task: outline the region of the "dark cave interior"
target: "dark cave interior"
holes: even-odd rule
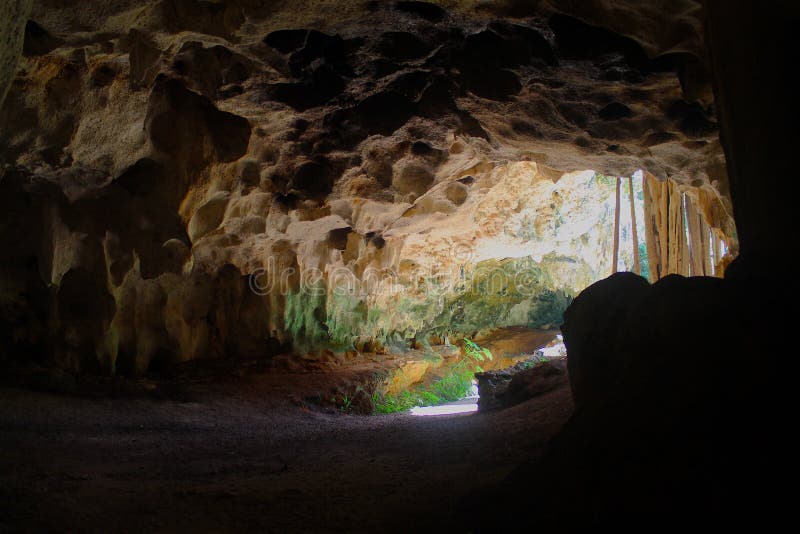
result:
[[[789,309],[795,288],[786,246],[796,187],[789,156],[797,143],[798,107],[791,74],[799,59],[792,33],[800,22],[800,5],[788,0],[561,1],[327,1],[265,2],[254,0],[0,0],[0,532],[559,532],[591,529],[777,528],[788,520],[793,451],[789,424]]]

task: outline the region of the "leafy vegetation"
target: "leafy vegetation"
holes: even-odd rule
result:
[[[492,355],[490,350],[486,348],[482,348],[474,342],[468,339],[464,339],[465,354],[469,358],[477,362],[481,362],[487,360],[492,360]]]
[[[521,366],[523,370],[526,370],[534,367],[538,365],[549,361],[548,357],[541,355],[535,355],[529,359],[524,361]]]
[[[616,187],[617,176],[611,176],[596,172],[595,174],[595,178],[598,184],[608,187]]]
[[[458,400],[465,397],[471,390],[474,373],[483,371],[479,363],[493,359],[491,351],[478,345],[470,340],[464,338],[465,357],[452,367],[449,373],[426,386],[422,386],[410,391],[405,391],[396,395],[381,395],[374,392],[372,399],[375,414],[385,414],[401,412],[419,406],[434,406]]]
[[[343,395],[339,404],[339,408],[342,412],[346,413],[351,411],[352,407],[352,402],[353,400],[348,394]]]
[[[387,414],[401,412],[423,404],[418,404],[418,398],[409,391],[404,391],[397,395],[387,395],[383,396],[376,392],[372,397],[372,401],[375,414]]]

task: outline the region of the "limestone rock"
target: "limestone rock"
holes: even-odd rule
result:
[[[649,289],[648,281],[632,273],[617,273],[592,285],[578,295],[564,313],[564,323],[561,327],[568,353],[569,378],[576,406],[602,398],[612,389],[629,362],[624,361],[621,354],[613,350],[619,338],[629,332],[627,322],[634,319],[629,316]]]
[[[558,387],[566,385],[567,381],[566,360],[562,358],[544,361],[537,353],[535,361],[530,359],[517,363],[512,367],[477,373],[478,390],[480,398],[478,404],[480,411],[485,412],[496,410],[512,406],[539,396]]]
[[[218,191],[199,207],[190,220],[187,230],[189,237],[194,244],[206,234],[216,229],[222,223],[230,196],[229,192],[223,191]]]
[[[3,49],[3,70],[24,51],[0,112],[0,198],[8,218],[0,230],[6,280],[0,310],[15,325],[37,316],[36,327],[50,332],[46,358],[65,368],[136,374],[166,362],[243,353],[269,355],[278,347],[350,350],[360,347],[410,347],[447,337],[472,337],[493,328],[555,326],[574,295],[609,272],[607,187],[590,171],[627,176],[639,168],[686,189],[725,242],[734,240],[723,156],[707,91],[698,14],[692,7],[603,1],[586,4],[497,2],[489,3],[365,2],[262,4],[247,1],[162,3],[119,0],[111,13],[87,2],[75,6],[35,0],[29,15],[16,15],[13,47]],[[76,316],[69,298],[83,298],[75,288],[86,281],[93,317]],[[653,26],[659,16],[675,23]],[[25,353],[24,343],[9,352]]]
[[[614,524],[639,525],[654,513],[666,513],[680,503],[679,517],[669,516],[670,525],[701,517],[708,524],[719,524],[720,512],[751,505],[753,497],[738,494],[752,482],[768,480],[773,474],[764,471],[764,458],[742,461],[753,451],[765,446],[784,461],[790,448],[780,449],[783,416],[772,412],[783,392],[777,391],[775,369],[781,353],[763,353],[751,330],[753,325],[766,323],[759,306],[739,307],[739,303],[766,302],[757,287],[742,282],[706,277],[668,276],[649,286],[631,276],[612,277],[589,287],[575,302],[582,304],[567,320],[568,357],[572,359],[574,347],[582,347],[581,365],[591,353],[585,350],[595,340],[616,373],[611,383],[607,373],[586,374],[581,404],[538,462],[520,466],[494,495],[489,510],[505,510],[501,525],[493,511],[482,515],[477,531],[535,526],[548,531]],[[708,480],[716,480],[715,487],[721,500],[708,501]],[[510,511],[509,504],[525,502],[528,507],[524,513]],[[595,313],[576,313],[592,299]],[[764,354],[764,364],[751,365],[756,354]],[[772,505],[774,494],[766,503],[756,496],[759,507]],[[759,512],[750,519],[760,524],[764,519]],[[624,295],[615,300],[612,288],[622,291]],[[598,321],[609,331],[604,334],[595,325]],[[725,336],[708,336],[708,332],[727,332]],[[748,421],[748,432],[742,432],[742,421]],[[599,515],[585,515],[588,510],[598,511]]]

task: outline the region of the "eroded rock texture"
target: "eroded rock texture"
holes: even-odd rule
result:
[[[724,163],[702,57],[697,5],[687,0],[666,8],[599,2],[566,8],[558,3],[348,2],[153,1],[71,4],[42,0],[34,3],[18,71],[0,114],[1,201],[3,351],[26,358],[37,355],[68,369],[139,373],[163,363],[227,355],[261,355],[288,348],[327,345],[363,350],[427,342],[431,336],[474,332],[488,326],[557,324],[572,295],[608,272],[608,257],[579,252],[602,249],[604,218],[588,218],[580,203],[599,192],[588,185],[585,169],[626,176],[638,169],[709,194],[721,208],[720,226],[732,228]],[[505,286],[493,286],[487,271],[503,273]]]

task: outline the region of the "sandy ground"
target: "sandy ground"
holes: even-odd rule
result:
[[[311,391],[327,380],[323,373],[268,373],[212,385],[194,384],[182,389],[181,394],[162,398],[135,395],[118,398],[60,395],[7,387],[0,388],[0,532],[219,532],[242,531],[279,532],[458,532],[454,525],[460,499],[471,491],[499,481],[517,464],[536,455],[570,415],[572,404],[567,386],[498,413],[429,417],[405,415],[357,416],[311,409],[296,403],[298,392]]]

